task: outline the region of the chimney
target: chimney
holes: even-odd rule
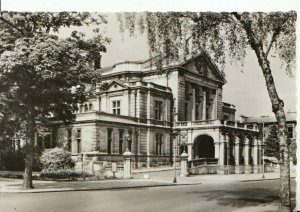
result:
[[[95,56],[94,63],[94,69],[96,70],[101,68],[101,57],[103,56],[99,54],[101,53],[97,53]]]

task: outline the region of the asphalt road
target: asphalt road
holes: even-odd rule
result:
[[[19,193],[15,194],[11,193],[0,193],[0,212],[18,211],[27,212],[46,212],[51,211],[55,212],[66,211],[100,211],[104,212],[115,211],[129,212],[138,211],[164,212],[171,211],[173,212],[178,211],[182,212],[191,211],[219,211],[223,212],[230,211],[276,211],[278,202],[279,180],[267,180],[263,181],[257,181],[234,183],[193,185],[144,188],[91,191],[58,192],[46,193]],[[295,206],[295,179],[292,180],[293,204]]]

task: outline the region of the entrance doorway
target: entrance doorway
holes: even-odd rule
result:
[[[214,158],[215,156],[215,151],[214,142],[213,138],[207,135],[201,135],[197,137],[196,138],[194,141],[194,159],[203,158]]]

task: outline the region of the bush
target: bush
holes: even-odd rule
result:
[[[55,147],[57,148],[48,149],[44,150],[41,157],[41,161],[43,168],[43,170],[64,170],[72,169],[75,165],[75,164],[71,157],[71,153],[67,151],[66,152],[63,148]]]
[[[75,171],[71,169],[60,169],[56,170],[50,169],[45,169],[40,173],[40,177],[43,178],[60,179],[67,179],[83,177],[89,177],[94,176],[86,172]]]

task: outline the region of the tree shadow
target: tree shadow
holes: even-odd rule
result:
[[[278,192],[278,188],[266,189],[268,188],[241,188],[238,190],[231,190],[227,189],[222,190],[222,189],[207,191],[203,191],[187,192],[187,194],[198,194],[202,198],[206,198],[206,201],[216,201],[218,205],[233,207],[237,208],[248,207],[254,207],[268,205],[272,205],[277,206],[279,199]],[[295,206],[295,192],[292,192],[292,208],[296,207]]]

